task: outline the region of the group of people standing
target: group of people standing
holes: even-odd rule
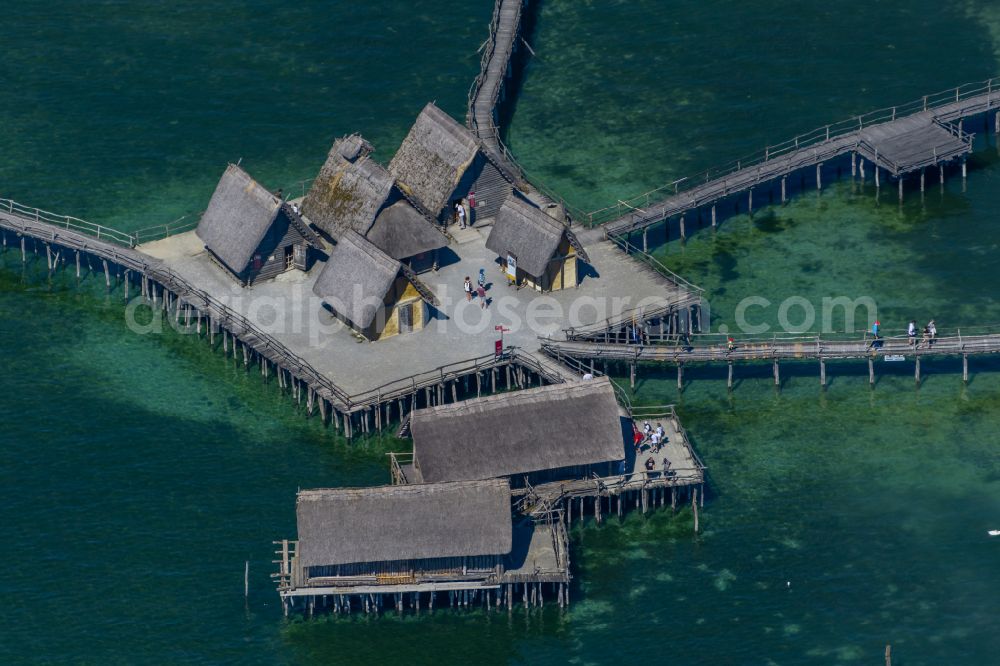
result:
[[[488,301],[486,297],[486,281],[485,268],[480,268],[477,280],[477,285],[473,286],[470,276],[465,277],[463,289],[465,293],[467,302],[471,302],[474,295],[480,299],[481,309],[488,307]]]
[[[928,345],[932,345],[936,339],[937,331],[935,322],[932,318],[923,328],[921,333],[918,329],[917,320],[910,320],[907,329],[907,335],[910,346],[916,347],[918,344],[918,332],[921,336],[920,342]],[[877,319],[873,324],[872,329],[872,342],[871,347],[876,348],[881,347],[881,327],[880,323]]]

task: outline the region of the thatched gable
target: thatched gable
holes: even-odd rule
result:
[[[335,238],[348,228],[363,234],[367,233],[379,212],[389,198],[393,187],[393,178],[385,168],[369,157],[372,147],[357,134],[337,140],[329,152],[327,159],[302,203],[302,211],[312,222]]]
[[[342,235],[313,286],[313,292],[359,329],[364,329],[371,325],[400,272],[416,287],[422,298],[435,305],[437,301],[432,292],[398,261],[389,256],[352,229]]]
[[[575,383],[553,385],[490,396],[416,410],[412,413],[410,426],[419,481],[432,482],[493,478],[622,460],[625,454],[619,409],[611,383],[606,377]]]
[[[438,216],[448,203],[451,196],[465,172],[474,161],[479,151],[479,144],[469,131],[430,102],[421,112],[387,168],[402,189],[434,217]]]
[[[233,271],[239,273],[245,269],[282,208],[282,202],[237,165],[230,164],[222,176],[196,229],[197,236],[204,242],[205,246]]]
[[[397,260],[402,260],[419,254],[446,246],[448,242],[447,237],[439,231],[421,214],[404,200],[400,200],[381,210],[367,234],[368,239],[387,254]]]
[[[298,556],[304,567],[390,561],[508,554],[512,547],[512,527],[509,486],[505,480],[300,491],[297,498]]]
[[[486,247],[504,258],[508,252],[513,253],[517,260],[518,267],[528,274],[537,277],[543,275],[548,264],[556,252],[564,237],[568,238],[571,244],[583,260],[588,260],[582,247],[570,230],[543,211],[517,195],[513,194],[506,199],[497,215],[489,237],[486,242]]]

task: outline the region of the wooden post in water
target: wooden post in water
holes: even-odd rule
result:
[[[681,362],[678,362],[677,369],[677,387],[678,391],[683,391],[683,366]]]
[[[748,215],[752,217],[753,211],[753,188],[751,187],[748,192]]]
[[[711,209],[711,225],[713,229],[717,226],[716,210],[716,206],[714,204]],[[22,253],[23,251],[23,239],[22,241]],[[998,114],[998,118],[1000,118],[1000,114]]]
[[[631,389],[634,390],[636,382],[636,363],[633,361],[630,365],[630,381]]]
[[[899,202],[903,204],[904,196],[904,178],[899,176],[898,181],[898,192]]]
[[[865,175],[865,160],[862,156],[859,160],[859,171],[861,180],[864,181],[866,176]]]
[[[857,154],[852,151],[851,154],[851,175],[852,179],[856,177],[857,173]]]
[[[920,373],[920,357],[916,355],[915,360],[915,381],[918,386],[921,380]]]
[[[728,365],[728,373],[727,388],[732,391],[733,385],[733,373],[734,375],[733,366],[733,362],[729,360]]]
[[[874,365],[873,358],[869,357],[868,359],[869,381],[870,385],[874,386],[875,382]]]
[[[880,169],[876,163],[874,166],[874,178],[876,190],[880,188]]]
[[[941,163],[938,165],[939,171],[939,182],[943,187],[945,180],[944,169],[944,165],[945,164]]]
[[[822,190],[822,182],[821,173],[822,163],[818,163],[816,166],[816,175],[817,191]]]
[[[783,176],[781,179],[781,203],[785,204],[787,199],[786,194],[787,176]]]
[[[821,386],[826,387],[826,373],[825,360],[822,358],[820,358],[820,372]]]
[[[682,213],[679,220],[679,224],[680,238],[682,241],[686,239],[685,218],[685,215]]]
[[[962,177],[964,181],[967,177],[967,162],[965,158],[963,158],[961,163],[961,167]]]
[[[775,358],[773,361],[773,370],[774,382],[775,386],[780,386],[780,382],[779,361]]]
[[[968,384],[968,355],[963,353],[963,382]]]
[[[692,506],[694,518],[694,532],[697,534],[699,531],[699,524],[698,503],[697,498],[698,492],[697,488],[692,488]]]

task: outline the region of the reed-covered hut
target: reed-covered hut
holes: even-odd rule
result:
[[[323,300],[336,316],[371,341],[422,329],[430,318],[430,306],[437,306],[438,302],[432,291],[405,265],[388,255],[355,231],[347,230],[342,233],[327,262],[313,286],[313,292]]]
[[[404,470],[405,481],[421,483],[507,477],[515,488],[550,482],[589,478],[594,474],[603,477],[618,473],[626,452],[622,418],[612,385],[606,377],[586,381],[558,384],[506,393],[414,410],[411,416],[410,429],[413,440],[413,463]]]
[[[418,273],[436,266],[438,250],[448,244],[448,238],[434,227],[424,214],[414,208],[395,185],[392,175],[380,164],[370,157],[372,146],[360,136],[353,135],[336,140],[324,164],[303,201],[303,214],[315,225],[333,239],[338,239],[347,230],[352,230],[364,236],[393,258],[405,263]]]
[[[196,234],[203,242],[211,257],[234,279],[244,286],[273,277],[291,268],[307,270],[311,262],[310,249],[321,246],[320,239],[291,207],[258,183],[240,166],[230,164],[222,176],[196,229]]]
[[[421,112],[388,167],[400,188],[432,218],[446,224],[452,220],[455,204],[464,201],[470,221],[493,217],[512,190],[515,179],[500,161],[491,159],[471,132],[433,104],[429,102]]]
[[[296,509],[298,540],[295,565],[301,572],[298,587],[335,588],[327,593],[352,594],[352,588],[376,586],[369,592],[379,593],[378,586],[430,585],[461,582],[470,587],[499,582],[502,575],[504,558],[512,549],[511,490],[504,479],[436,484],[307,490],[298,492]]]
[[[585,249],[568,227],[518,195],[513,193],[502,205],[486,243],[487,249],[497,253],[508,280],[542,291],[552,291],[578,286],[577,260],[589,261]]]

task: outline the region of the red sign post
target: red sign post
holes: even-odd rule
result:
[[[495,354],[496,358],[500,358],[503,353],[503,334],[506,332],[510,332],[510,330],[501,325],[496,325],[494,329],[500,333],[500,339],[495,341]]]

